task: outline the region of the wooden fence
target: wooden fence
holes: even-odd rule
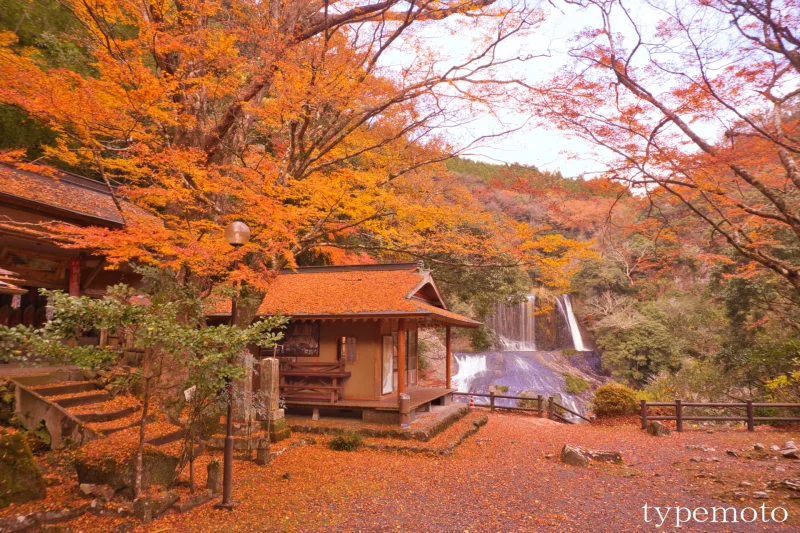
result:
[[[685,402],[678,399],[673,402],[647,402],[642,399],[640,403],[641,413],[641,423],[642,429],[646,429],[649,421],[660,421],[665,420],[676,421],[676,428],[678,432],[683,432],[683,421],[735,421],[746,422],[748,431],[754,431],[755,422],[765,421],[782,422],[800,422],[800,417],[786,417],[754,416],[755,408],[765,407],[770,408],[777,408],[800,409],[800,403],[759,403],[749,400],[745,402],[721,403],[711,403]],[[684,408],[744,409],[744,416],[686,416]],[[675,416],[648,416],[648,407],[667,407],[675,409]]]
[[[544,416],[544,395],[539,395],[535,397],[523,396],[514,396],[500,395],[493,393],[468,393],[454,392],[453,396],[470,397],[476,397],[489,398],[489,404],[475,404],[476,407],[487,407],[492,411],[499,409],[536,412],[540,418]],[[547,415],[550,420],[558,420],[565,423],[576,423],[575,421],[561,414],[561,411],[571,414],[587,422],[592,422],[593,420],[558,403],[551,396],[547,400]],[[505,399],[525,401],[536,401],[536,407],[528,407],[497,405],[496,399]]]

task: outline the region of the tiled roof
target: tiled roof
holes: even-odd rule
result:
[[[435,321],[476,328],[480,323],[448,310],[441,299],[424,301],[419,296],[420,290],[427,285],[436,286],[428,271],[420,270],[416,264],[391,264],[335,267],[310,267],[282,273],[275,278],[258,310],[259,316],[282,315],[298,318],[351,317],[401,317],[428,318]],[[215,307],[215,314],[227,315],[230,311],[230,302],[220,302]]]
[[[124,220],[112,198],[109,188],[105,184],[84,177],[66,173],[50,168],[41,167],[42,173],[34,172],[20,165],[14,166],[0,162],[0,194],[11,199],[53,208],[80,216],[118,225],[124,224]]]

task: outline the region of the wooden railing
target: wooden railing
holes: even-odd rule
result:
[[[642,429],[646,429],[649,421],[676,421],[676,428],[678,432],[683,432],[683,421],[737,421],[746,422],[748,431],[754,431],[755,422],[800,422],[800,417],[786,417],[754,416],[755,408],[777,408],[800,409],[800,403],[760,403],[749,400],[745,402],[717,403],[687,402],[678,399],[673,402],[648,402],[642,399],[640,403]],[[684,408],[742,409],[746,410],[744,416],[685,416]],[[671,416],[658,415],[654,416],[648,415],[648,407],[666,407],[675,409],[675,415]]]
[[[493,393],[468,393],[454,392],[453,396],[489,398],[489,404],[475,404],[476,407],[488,407],[492,411],[499,409],[522,411],[536,412],[540,418],[544,416],[544,395],[537,395],[536,397],[526,396],[520,396],[500,395]],[[550,396],[547,400],[547,414],[549,419],[573,424],[577,422],[565,416],[560,412],[565,412],[573,415],[587,422],[593,422],[593,418],[589,418],[566,407],[558,403]],[[536,401],[536,407],[529,407],[497,405],[496,399],[506,399],[524,401]]]
[[[344,361],[326,362],[306,362],[282,361],[279,369],[280,387],[281,395],[288,401],[324,401],[330,403],[336,403],[342,396],[344,387],[343,380],[350,377],[351,373],[345,371]]]

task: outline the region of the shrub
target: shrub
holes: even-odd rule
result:
[[[568,373],[564,373],[563,375],[565,383],[565,392],[578,395],[584,392],[589,389],[589,383],[582,378]]]
[[[616,383],[607,383],[597,388],[594,398],[594,413],[599,417],[606,417],[627,415],[636,413],[637,408],[636,401],[637,396],[635,391],[623,385]]]
[[[496,394],[504,395],[505,394],[509,391],[509,386],[503,385],[496,385],[495,388]]]
[[[538,403],[537,396],[529,393],[523,393],[519,396],[532,399],[528,399],[520,400],[518,406],[522,408],[538,408]]]
[[[354,451],[362,445],[362,437],[356,433],[347,433],[334,437],[329,443],[329,448],[338,451]]]

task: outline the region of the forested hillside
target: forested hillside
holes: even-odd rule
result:
[[[602,353],[603,367],[620,381],[642,388],[653,398],[667,400],[677,398],[729,399],[756,396],[796,399],[798,392],[798,302],[793,290],[768,270],[754,268],[682,206],[669,203],[664,195],[631,194],[623,185],[606,179],[577,180],[523,165],[501,165],[452,159],[447,168],[459,175],[486,207],[525,222],[591,244],[592,255],[580,260],[569,288],[577,297],[577,310]]]

